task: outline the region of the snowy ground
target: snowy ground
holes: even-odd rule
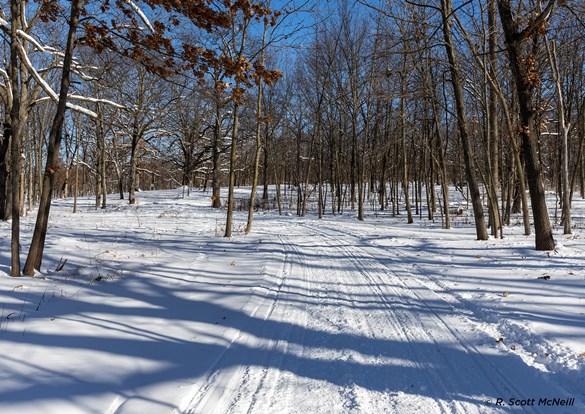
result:
[[[458,222],[451,231],[426,221],[405,225],[404,220],[371,214],[363,224],[351,214],[320,220],[258,213],[253,234],[245,236],[241,231],[245,216],[238,214],[234,239],[222,239],[224,212],[208,209],[209,194],[195,193],[183,200],[181,190],[140,193],[137,207],[115,201],[106,211],[93,209],[91,199],[82,200],[79,213],[71,214],[71,199],[55,202],[42,273],[33,278],[8,278],[10,223],[0,223],[0,414],[157,413],[501,413],[510,412],[585,413],[585,236],[580,228],[569,238],[555,233],[560,246],[554,253],[534,252],[532,237],[523,236],[521,226],[507,227],[505,240],[475,241],[473,228]],[[23,246],[28,246],[33,217],[24,219]],[[575,200],[575,216],[585,212],[585,203]],[[61,258],[68,260],[60,272],[54,271]]]

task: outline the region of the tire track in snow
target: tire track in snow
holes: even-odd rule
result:
[[[230,345],[230,349],[220,356],[208,378],[191,400],[188,413],[298,413],[315,412],[336,414],[340,413],[405,412],[399,408],[390,410],[391,405],[385,405],[385,410],[368,407],[379,399],[379,394],[373,397],[355,384],[351,375],[338,379],[325,374],[325,380],[319,378],[322,373],[315,371],[311,365],[324,366],[338,364],[342,369],[333,375],[347,376],[339,362],[346,362],[351,366],[359,366],[355,352],[363,338],[374,338],[382,328],[371,324],[363,315],[359,305],[347,289],[355,275],[354,266],[338,271],[339,259],[331,259],[331,263],[324,263],[319,259],[314,263],[308,262],[307,253],[317,251],[317,256],[331,254],[331,246],[318,247],[308,246],[306,240],[296,241],[289,234],[288,241],[281,236],[280,241],[285,252],[285,258],[280,274],[278,290],[265,319],[274,322],[283,321],[284,331],[275,332],[273,326],[259,331],[258,338],[271,338],[271,344],[263,349],[267,357],[255,364],[241,365],[240,369],[225,369],[229,359],[246,361],[246,355],[234,354],[241,351],[237,345],[249,343],[251,349],[259,345],[247,341],[246,334],[239,335]],[[325,294],[329,289],[327,280],[332,280],[342,287],[332,295]],[[332,343],[338,333],[345,339],[343,344]],[[349,326],[355,331],[354,335],[347,335],[344,329]],[[340,264],[345,265],[351,261],[344,255]],[[317,239],[316,244],[327,244],[323,239]],[[335,324],[343,331],[335,333]],[[296,238],[303,238],[305,234],[298,234]],[[291,305],[296,299],[298,306]],[[435,412],[449,412],[444,409]]]
[[[405,392],[394,393],[398,400],[389,395],[387,399],[380,399],[381,392],[367,388],[379,386],[367,382],[369,367],[392,374],[392,366],[382,357],[377,357],[374,341],[404,344],[406,349],[399,352],[410,364],[415,373],[425,372],[428,368],[425,364],[430,358],[418,351],[413,344],[420,340],[420,332],[411,330],[413,324],[405,317],[397,317],[396,309],[378,291],[368,268],[374,265],[357,257],[348,246],[336,246],[329,234],[317,231],[314,240],[295,242],[289,234],[289,243],[280,238],[283,247],[287,251],[280,273],[279,284],[264,320],[283,321],[286,331],[277,335],[269,329],[261,329],[258,338],[272,338],[267,346],[262,347],[267,357],[255,364],[242,364],[247,358],[237,346],[245,343],[250,351],[260,347],[260,343],[240,332],[218,359],[206,381],[193,398],[188,413],[261,413],[284,412],[357,413],[412,413],[422,411],[436,413],[463,413],[468,411],[445,401],[426,398],[422,404],[416,393],[405,386]],[[294,275],[302,273],[305,286],[304,293],[307,299],[307,310],[311,323],[303,328],[294,323],[300,319],[288,302],[293,296]],[[312,364],[338,366],[337,379],[324,374],[326,385],[319,381],[308,366]],[[375,306],[382,306],[383,318],[369,319],[361,301],[355,297],[365,296]],[[407,380],[435,395],[433,388],[439,379],[432,381],[421,374]],[[306,365],[296,372],[289,359]],[[316,255],[316,261],[311,263],[305,258],[309,255]],[[343,343],[331,343],[338,334]],[[313,280],[314,289],[309,288],[307,279]],[[310,332],[311,339],[305,342],[306,331]],[[302,396],[302,385],[308,393]],[[284,363],[290,369],[281,370]],[[330,284],[338,287],[333,292]],[[295,237],[303,237],[306,231]],[[401,302],[403,308],[409,304]],[[300,401],[309,398],[309,402]]]
[[[190,414],[203,414],[216,413],[220,414],[251,412],[266,399],[261,394],[273,392],[267,380],[269,373],[282,364],[281,352],[274,352],[280,344],[287,344],[289,339],[293,334],[298,335],[304,333],[304,326],[296,327],[285,325],[286,330],[276,332],[271,323],[269,327],[266,322],[276,320],[275,313],[286,313],[289,307],[286,298],[290,293],[283,290],[288,286],[285,282],[291,277],[292,269],[291,254],[283,250],[280,254],[284,256],[280,270],[273,277],[277,280],[270,286],[259,290],[258,294],[265,295],[251,311],[243,310],[250,320],[255,320],[258,326],[253,327],[254,333],[240,329],[210,367],[201,385],[194,385],[196,389],[181,406],[181,411]],[[260,353],[264,354],[260,360],[255,356]],[[265,277],[271,277],[267,270]],[[300,289],[308,289],[301,284]],[[282,247],[282,238],[278,238]],[[245,324],[244,329],[251,327]],[[305,277],[305,284],[309,283]],[[248,362],[255,361],[255,365]]]
[[[343,256],[351,261],[356,271],[353,275],[362,277],[374,296],[385,309],[382,321],[377,321],[376,327],[370,318],[364,318],[368,328],[365,337],[379,338],[381,336],[375,332],[383,332],[387,335],[388,330],[401,333],[397,339],[405,345],[409,350],[407,354],[413,356],[412,360],[419,371],[430,373],[432,380],[425,378],[425,391],[431,394],[439,394],[432,389],[440,388],[443,393],[447,393],[448,389],[444,384],[445,378],[439,377],[421,361],[431,361],[436,356],[430,352],[423,353],[415,344],[424,340],[438,344],[429,330],[425,328],[425,322],[416,317],[416,314],[408,310],[412,305],[408,293],[394,287],[391,296],[396,298],[398,302],[391,302],[385,297],[389,296],[379,287],[387,284],[380,281],[379,273],[384,273],[388,270],[385,266],[381,266],[379,261],[370,255],[364,259],[356,254],[355,244],[347,240],[343,240],[339,237],[340,231],[331,229],[335,234],[331,235],[320,228],[316,229],[300,222],[300,226],[308,229],[316,235],[320,237],[323,242],[339,250]],[[457,413],[478,412],[477,410],[470,410],[458,401],[448,402],[440,399],[426,406],[425,411],[445,413]],[[397,404],[396,412],[403,412],[404,408]],[[483,406],[480,412],[485,412]]]
[[[233,414],[248,413],[401,413],[491,413],[515,411],[513,407],[500,408],[484,405],[485,398],[522,397],[527,389],[523,384],[522,373],[514,373],[491,358],[499,358],[496,352],[485,354],[486,347],[476,346],[479,334],[465,331],[472,323],[461,311],[470,311],[465,305],[446,301],[432,290],[422,284],[401,264],[392,265],[376,256],[388,257],[388,250],[374,246],[359,247],[360,236],[334,228],[316,229],[302,222],[296,227],[299,231],[278,237],[283,251],[282,265],[269,292],[250,313],[257,320],[252,330],[245,324],[215,362],[190,399],[185,412]],[[405,378],[391,379],[389,388],[380,388],[380,383],[395,372]],[[524,412],[537,412],[529,407],[522,407]]]
[[[389,375],[393,375],[393,367],[386,358],[377,356],[377,343],[392,340],[396,343],[411,345],[407,331],[401,332],[401,321],[387,318],[371,320],[358,297],[365,296],[376,299],[374,306],[381,301],[380,296],[371,291],[371,281],[351,253],[331,243],[330,237],[311,230],[310,234],[313,240],[300,242],[307,256],[316,256],[316,263],[312,264],[302,258],[303,254],[292,241],[286,246],[299,252],[300,266],[306,268],[313,282],[312,297],[317,297],[316,303],[307,303],[311,315],[309,329],[310,340],[301,344],[304,349],[303,356],[307,355],[305,364],[338,367],[333,376],[325,379],[330,383],[325,386],[321,385],[327,395],[320,395],[312,390],[305,398],[315,400],[315,406],[308,406],[308,412],[347,413],[395,412],[402,413],[425,411],[447,413],[454,412],[446,403],[427,398],[422,408],[415,397],[411,411],[405,410],[404,404],[396,404],[388,393],[376,389],[385,378],[369,378],[369,369]],[[423,372],[427,368],[411,357],[407,363],[414,366],[408,369],[416,373]],[[284,412],[304,412],[293,408],[303,403],[298,396],[292,405],[286,404],[280,409],[294,410]],[[312,388],[319,388],[319,381],[312,377]],[[422,379],[425,385],[417,385],[427,389],[431,383]],[[412,382],[418,382],[425,376],[420,375]],[[318,406],[320,400],[326,400],[325,404]],[[341,343],[333,343],[338,336]],[[358,289],[367,289],[366,295]],[[311,370],[306,367],[300,374]],[[386,308],[378,312],[388,313]],[[330,394],[338,394],[336,398]],[[399,352],[406,355],[410,353]]]
[[[424,320],[416,312],[406,312],[402,310],[395,312],[398,316],[401,328],[407,337],[413,341],[420,341],[423,336],[438,346],[440,345],[437,332],[443,340],[456,342],[465,350],[467,355],[476,355],[472,360],[475,370],[470,370],[466,363],[463,371],[480,371],[495,389],[505,387],[501,392],[511,393],[515,395],[522,395],[512,382],[498,372],[498,379],[494,380],[485,368],[487,364],[477,362],[477,357],[480,353],[468,340],[464,339],[462,334],[451,326],[434,307],[430,306],[429,302],[441,299],[436,293],[429,290],[423,292],[432,294],[424,297],[421,293],[421,286],[409,282],[409,279],[398,275],[396,269],[392,269],[365,249],[356,245],[355,239],[360,239],[353,234],[337,229],[326,227],[335,234],[322,232],[327,237],[334,237],[338,240],[345,236],[345,246],[353,246],[353,250],[345,247],[347,254],[353,257],[357,266],[368,278],[371,282],[372,287],[376,289],[381,300],[389,309],[393,311],[393,306],[386,298],[387,294],[382,287],[389,286],[387,281],[380,277],[379,272],[373,273],[369,271],[363,260],[358,257],[355,252],[358,251],[366,255],[368,259],[374,262],[374,267],[381,267],[394,276],[393,280],[400,281],[401,287],[391,286],[391,293],[399,298],[405,298],[405,305],[414,308],[422,303],[435,317]],[[457,375],[447,376],[448,375],[438,376],[431,370],[435,383],[440,384],[444,391],[454,387],[460,387],[461,385],[452,380]],[[461,371],[462,364],[455,364],[450,360],[446,358],[444,359],[452,372]],[[457,400],[453,405],[453,412],[470,412]],[[405,327],[412,326],[413,319],[417,321],[418,331],[412,332]],[[440,309],[447,312],[453,311],[454,307]],[[388,254],[385,250],[376,247],[383,255]],[[439,331],[432,329],[433,325],[439,325]],[[481,395],[479,400],[485,400],[487,396]],[[484,407],[479,406],[480,411],[484,411]],[[406,270],[399,265],[402,271]],[[354,239],[348,241],[348,237]]]
[[[393,313],[387,314],[382,325],[378,319],[367,317],[360,309],[360,304],[346,291],[340,289],[339,296],[344,302],[352,303],[349,308],[353,310],[346,319],[349,326],[359,327],[359,334],[366,342],[369,338],[383,342],[391,337],[394,341],[407,343],[411,351],[416,353],[410,342],[412,336],[399,319],[392,317]],[[364,264],[358,260],[347,246],[342,245],[336,246],[331,244],[331,239],[324,233],[318,232],[321,241],[331,246],[336,250],[343,253],[342,257],[353,265],[353,269],[348,271],[350,278],[349,286],[356,282],[363,285],[360,295],[375,296],[384,304],[384,298],[375,292],[371,283],[371,278]],[[376,397],[374,393],[368,392],[364,387],[356,388],[356,384],[351,384],[343,390],[342,394],[346,397],[347,401],[344,405],[351,412],[360,412],[360,401],[364,408],[363,412],[378,412],[383,409],[386,413],[388,408],[377,406],[366,409],[367,405],[375,404]],[[441,401],[435,401],[426,406],[427,411],[430,407],[437,412],[446,413],[450,412]],[[383,367],[385,363],[382,359],[374,357],[373,363]],[[426,368],[417,360],[413,360],[417,370],[423,370]],[[396,406],[396,412],[401,413],[401,406]],[[426,385],[420,385],[424,388],[430,386],[429,382],[425,381]],[[365,286],[371,293],[363,289]],[[377,352],[372,349],[371,353]],[[396,332],[401,333],[396,336]]]
[[[298,245],[279,236],[282,245],[289,256],[288,263],[283,273],[288,276],[286,289],[291,291],[289,295],[282,294],[271,317],[272,321],[283,321],[287,327],[287,335],[281,335],[277,345],[269,351],[275,354],[267,358],[267,363],[254,381],[249,381],[232,401],[226,413],[285,413],[294,412],[306,413],[302,400],[311,400],[312,404],[308,412],[337,413],[343,412],[352,413],[361,412],[355,387],[350,384],[338,387],[332,391],[338,395],[313,395],[319,386],[313,378],[302,376],[303,371],[311,371],[307,367],[320,351],[314,342],[321,334],[321,328],[314,323],[320,319],[325,319],[328,323],[340,314],[337,307],[333,308],[335,314],[331,314],[331,305],[323,304],[324,298],[317,298],[315,303],[306,303],[305,299],[315,297],[315,292],[322,289],[318,282],[322,279],[314,264],[309,263]],[[301,283],[302,289],[298,292],[299,304],[297,309],[286,302],[296,294],[292,293],[296,277],[302,273]],[[363,322],[352,312],[344,311],[341,319],[353,326],[360,326]],[[339,296],[333,299],[338,303],[354,303],[353,298],[341,291]],[[352,361],[352,354],[344,349],[338,357],[342,360]],[[307,331],[312,333],[311,343],[305,342]],[[247,373],[257,371],[260,367],[248,367]],[[313,323],[308,324],[307,318]],[[350,305],[349,309],[356,308]],[[303,388],[308,394],[302,392]]]
[[[436,343],[435,337],[436,331],[429,328],[433,325],[441,325],[444,339],[454,339],[459,347],[463,350],[468,361],[464,364],[444,358],[454,373],[459,371],[461,375],[442,376],[442,382],[449,385],[445,389],[464,384],[453,381],[454,378],[477,372],[474,377],[480,380],[482,376],[493,388],[492,394],[477,396],[478,400],[493,399],[500,397],[557,397],[565,395],[566,391],[551,383],[539,372],[523,364],[514,356],[506,355],[513,362],[518,371],[502,368],[500,364],[492,363],[486,353],[476,346],[479,335],[460,331],[455,325],[475,324],[466,316],[470,310],[475,314],[479,312],[477,305],[471,306],[465,301],[460,300],[444,289],[440,290],[442,294],[447,294],[452,300],[448,301],[413,276],[409,269],[399,263],[394,263],[391,269],[386,262],[373,255],[371,251],[379,252],[381,257],[388,257],[388,250],[381,247],[368,245],[366,248],[359,246],[360,236],[353,233],[328,226],[320,224],[318,232],[326,238],[334,239],[344,247],[346,252],[355,259],[356,267],[360,267],[369,276],[389,310],[393,308],[392,304],[386,300],[383,287],[408,298],[409,306],[422,304],[434,315],[433,319],[424,320],[415,315],[426,335]],[[370,272],[365,262],[372,260],[375,268],[381,267],[394,276],[391,278],[400,282],[401,287],[391,286],[380,276],[380,272]],[[505,411],[517,409],[527,412],[541,413],[542,408],[524,407],[506,407]],[[584,405],[578,402],[579,408],[570,408],[567,412],[585,411]],[[496,412],[493,406],[487,410],[480,405],[475,407],[481,412]],[[461,407],[454,407],[456,412],[469,412]],[[315,229],[304,223],[298,224],[315,232]],[[366,256],[366,261],[356,253],[357,251]],[[532,381],[527,385],[527,372]],[[406,315],[405,323],[412,317]],[[432,306],[431,303],[437,303],[440,307]],[[469,369],[470,364],[475,368]]]
[[[315,281],[315,292],[326,292],[330,290],[329,283],[324,283],[332,279],[339,288],[335,291],[334,295],[326,294],[317,295],[317,303],[311,304],[310,308],[313,324],[312,331],[317,332],[324,330],[325,326],[320,326],[314,322],[321,322],[326,325],[334,326],[343,334],[346,327],[352,328],[357,342],[361,336],[376,338],[378,329],[373,326],[368,319],[363,317],[359,304],[346,289],[345,285],[350,285],[353,277],[353,272],[337,269],[343,260],[331,260],[327,261],[322,259],[322,262],[316,265],[312,265],[305,260],[301,263],[311,272],[311,279]],[[367,404],[371,402],[369,398],[364,400],[363,393],[352,377],[344,372],[339,372],[342,384],[337,385],[339,404],[346,413],[379,412],[378,410],[368,409]],[[355,349],[359,344],[350,342],[341,344],[349,346],[344,349],[335,350],[338,360],[356,363]],[[319,246],[312,254],[325,257],[331,254],[331,246],[322,238],[312,241],[318,245],[323,243],[327,246]],[[311,353],[314,343],[304,343],[305,354]],[[331,400],[328,412],[337,412],[333,403],[334,398],[330,396]],[[302,253],[294,243],[288,243],[290,247],[296,250],[301,258]],[[332,348],[336,344],[325,343],[326,347]]]
[[[311,283],[307,275],[306,268],[303,268],[302,275],[297,286],[298,292],[293,292],[291,281],[295,280],[294,264],[297,260],[300,264],[304,260],[296,247],[285,243],[284,238],[279,235],[278,240],[285,252],[285,263],[282,268],[281,284],[279,288],[279,295],[275,300],[273,309],[267,318],[273,321],[284,322],[284,330],[275,331],[271,329],[263,330],[262,334],[269,336],[274,336],[273,345],[267,352],[266,362],[258,373],[260,366],[247,366],[246,370],[249,375],[248,381],[239,391],[237,395],[232,401],[226,413],[268,413],[273,412],[273,404],[275,400],[287,402],[290,398],[291,387],[281,369],[291,348],[291,344],[297,344],[302,343],[306,329],[307,321],[306,312],[293,306],[291,298],[297,295],[306,295],[310,290]],[[290,315],[298,316],[291,320]]]

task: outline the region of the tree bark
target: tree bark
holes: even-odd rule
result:
[[[549,41],[545,36],[545,43],[551,67],[552,75],[555,85],[558,101],[558,122],[559,126],[561,143],[560,148],[561,156],[560,165],[562,196],[562,220],[564,234],[571,234],[571,197],[569,187],[569,173],[568,138],[571,127],[571,124],[565,114],[565,97],[561,82],[561,74],[558,65],[558,61],[556,53],[555,43]]]
[[[233,215],[235,200],[234,199],[235,175],[237,156],[237,150],[239,118],[239,106],[236,102],[234,105],[234,117],[232,129],[229,176],[229,181],[226,222],[224,237],[232,237]]]
[[[62,137],[62,130],[66,108],[67,96],[70,84],[70,75],[77,28],[81,9],[83,4],[83,0],[72,0],[71,5],[71,12],[66,47],[64,55],[59,97],[56,111],[48,140],[47,160],[43,180],[43,187],[35,226],[28,256],[23,271],[24,275],[33,276],[35,271],[41,268],[51,204],[52,191],[58,169],[59,149]]]
[[[11,191],[11,276],[21,276],[20,251],[20,199],[21,153],[20,149],[24,130],[22,106],[21,100],[23,92],[20,86],[20,69],[18,45],[18,31],[21,24],[21,6],[19,1],[14,0],[10,1],[11,15],[10,60],[10,79],[12,94],[12,103],[10,116],[11,120],[10,131],[10,169]]]
[[[546,202],[546,197],[536,145],[537,130],[538,126],[535,120],[536,114],[534,102],[535,89],[539,80],[538,76],[535,72],[533,60],[535,57],[529,53],[523,56],[523,42],[531,37],[535,41],[538,34],[538,27],[551,11],[555,0],[550,1],[545,11],[532,20],[529,27],[520,32],[518,23],[513,16],[510,0],[498,0],[498,8],[501,22],[503,27],[508,57],[514,78],[520,119],[519,134],[532,206],[535,234],[535,244],[536,250],[554,250],[555,245]]]
[[[215,118],[215,122],[212,149],[212,208],[218,209],[221,208],[221,156],[222,134],[221,130],[222,124],[222,99],[219,92],[216,97]]]
[[[260,160],[262,153],[263,146],[262,141],[262,126],[263,118],[262,116],[263,80],[260,76],[257,81],[258,87],[258,93],[256,105],[257,114],[256,115],[257,121],[255,134],[256,144],[256,149],[254,161],[254,165],[253,178],[247,222],[245,230],[246,234],[252,231],[254,209],[260,170]],[[264,67],[265,61],[265,53],[266,39],[268,28],[268,21],[264,20],[264,25],[260,58],[260,65]]]
[[[107,192],[106,169],[106,150],[105,133],[101,115],[102,114],[98,104],[96,113],[100,116],[96,123],[96,131],[98,158],[97,172],[96,176],[98,177],[98,193],[101,193],[101,209],[106,209],[107,205]]]
[[[77,135],[77,143],[75,153],[74,155],[75,159],[75,181],[74,196],[73,213],[77,213],[77,205],[79,194],[79,146],[80,148],[79,141],[79,124],[78,124],[76,129]]]
[[[8,205],[8,201],[10,198],[8,195],[8,187],[9,189],[8,181],[10,178],[8,164],[10,161],[10,136],[12,133],[10,126],[10,120],[8,120],[10,113],[6,117],[7,119],[4,123],[4,133],[0,139],[0,220],[7,221],[10,215],[7,215]]]
[[[574,192],[575,182],[578,173],[580,173],[581,183],[580,189],[582,196],[585,189],[582,182],[585,177],[583,177],[583,154],[585,142],[585,98],[582,103],[579,111],[577,117],[577,122],[580,123],[580,127],[578,129],[578,152],[573,171],[571,176],[570,185],[570,195],[569,199],[572,201]]]
[[[488,235],[484,217],[483,208],[478,184],[474,168],[472,149],[468,133],[462,83],[459,66],[453,46],[451,31],[450,17],[453,11],[452,8],[451,0],[441,0],[441,11],[443,23],[442,27],[445,42],[445,46],[449,62],[452,83],[456,107],[457,123],[459,133],[463,148],[463,154],[471,200],[475,219],[476,235],[478,240],[488,240]]]
[[[502,228],[500,212],[497,194],[500,182],[499,171],[499,130],[497,102],[498,98],[496,89],[494,85],[488,82],[489,87],[488,106],[488,148],[489,154],[488,158],[489,162],[490,178],[489,183],[490,199],[490,220],[492,227],[492,233],[494,237],[502,236]],[[488,7],[488,53],[489,69],[491,78],[494,80],[497,75],[497,36],[496,27],[497,9],[496,0],[489,0]]]
[[[8,202],[9,198],[7,193],[8,189],[9,171],[8,165],[9,161],[11,134],[11,122],[7,119],[3,125],[3,135],[0,139],[0,220],[4,220],[7,219],[6,214],[8,207]],[[10,117],[9,113],[6,118]]]
[[[138,159],[139,155],[138,155],[142,138],[140,137],[136,126],[132,135],[132,139],[130,161],[129,184],[129,197],[128,195],[129,204],[136,204],[136,197],[135,193],[138,186],[137,183]]]
[[[400,107],[401,131],[401,142],[400,142],[402,161],[402,184],[405,201],[405,207],[407,214],[407,223],[410,224],[414,223],[409,191],[409,166],[407,148],[406,139],[407,141],[406,124],[405,102],[406,88],[406,57],[404,57],[404,62],[402,70]]]

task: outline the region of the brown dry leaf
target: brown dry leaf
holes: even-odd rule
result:
[[[585,358],[585,352],[582,352],[582,353],[577,356],[584,358]]]

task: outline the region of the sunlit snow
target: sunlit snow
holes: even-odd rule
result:
[[[489,413],[502,412],[585,413],[585,269],[584,200],[573,201],[575,234],[563,237],[561,228],[554,231],[559,248],[550,253],[533,251],[533,236],[524,236],[518,219],[504,230],[504,240],[476,241],[468,217],[455,217],[452,230],[443,230],[440,223],[423,218],[408,226],[403,218],[371,210],[363,223],[350,211],[338,216],[297,218],[287,207],[281,217],[277,211],[257,212],[253,235],[242,233],[246,213],[237,213],[233,239],[221,238],[225,211],[210,209],[209,194],[195,191],[188,197],[180,189],[140,193],[137,206],[113,198],[105,211],[94,207],[95,199],[81,199],[77,214],[71,214],[73,200],[55,200],[42,270],[35,278],[9,278],[10,223],[0,222],[0,414],[151,413]],[[34,222],[34,213],[23,219],[23,247],[26,251]],[[61,260],[68,260],[61,272],[54,271]]]

